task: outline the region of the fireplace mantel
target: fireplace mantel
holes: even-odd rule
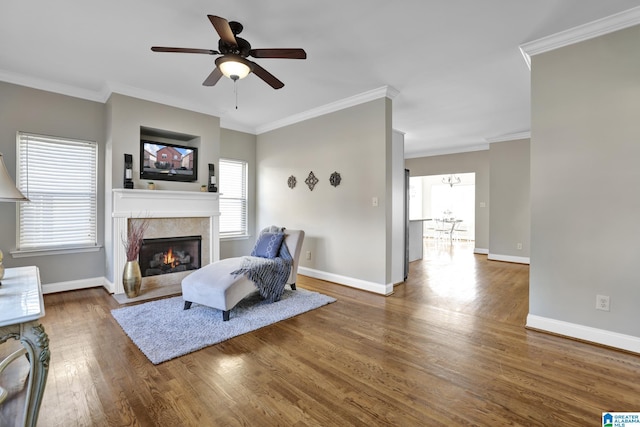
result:
[[[113,217],[124,217],[128,218],[135,217],[198,217],[202,216],[207,217],[212,215],[219,216],[218,193],[186,191],[147,190],[125,189],[113,189]]]
[[[113,267],[114,287],[113,292],[117,294],[124,293],[124,288],[122,282],[122,273],[126,259],[124,247],[121,241],[121,236],[125,236],[128,231],[128,221],[132,218],[209,218],[209,245],[210,263],[219,260],[219,194],[195,191],[135,190],[137,189],[113,189],[112,209],[113,231],[112,239],[113,245]]]

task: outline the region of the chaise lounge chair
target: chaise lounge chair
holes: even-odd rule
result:
[[[257,285],[244,274],[231,274],[242,269],[248,260],[244,257],[235,257],[217,261],[197,270],[182,280],[182,294],[185,301],[184,310],[189,309],[193,303],[200,304],[223,311],[223,321],[228,321],[231,309],[247,296],[258,291]],[[281,245],[285,245],[292,259],[290,272],[285,284],[290,286],[292,290],[296,289],[297,272],[299,257],[305,233],[301,230],[292,230],[284,229],[284,236],[280,238]],[[273,249],[278,254],[278,249],[273,247],[273,242],[269,240],[267,234],[275,228],[271,227],[262,231],[254,248],[253,254],[267,258],[273,258]]]

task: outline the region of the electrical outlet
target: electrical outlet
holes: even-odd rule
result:
[[[606,311],[610,311],[610,298],[609,296],[597,295],[596,298],[596,309],[599,310]]]
[[[306,251],[306,260],[311,260],[311,251]]]
[[[522,243],[517,243],[517,250],[522,250],[523,248]]]
[[[377,207],[379,203],[378,198],[379,197],[373,197],[372,200],[372,205],[373,207]]]

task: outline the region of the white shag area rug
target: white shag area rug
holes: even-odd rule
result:
[[[287,289],[280,300],[270,304],[260,299],[257,293],[242,300],[231,312],[229,321],[222,321],[222,311],[194,303],[190,309],[184,310],[184,301],[181,296],[159,300],[112,310],[112,314],[124,331],[153,364],[158,364],[234,337],[320,307],[336,301],[336,299],[319,293],[298,288],[294,291]]]

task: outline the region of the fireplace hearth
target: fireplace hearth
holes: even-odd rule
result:
[[[182,272],[199,269],[201,266],[201,236],[183,236],[179,237],[169,237],[163,238],[143,239],[142,245],[140,250],[139,261],[141,272],[143,277],[147,277]]]

